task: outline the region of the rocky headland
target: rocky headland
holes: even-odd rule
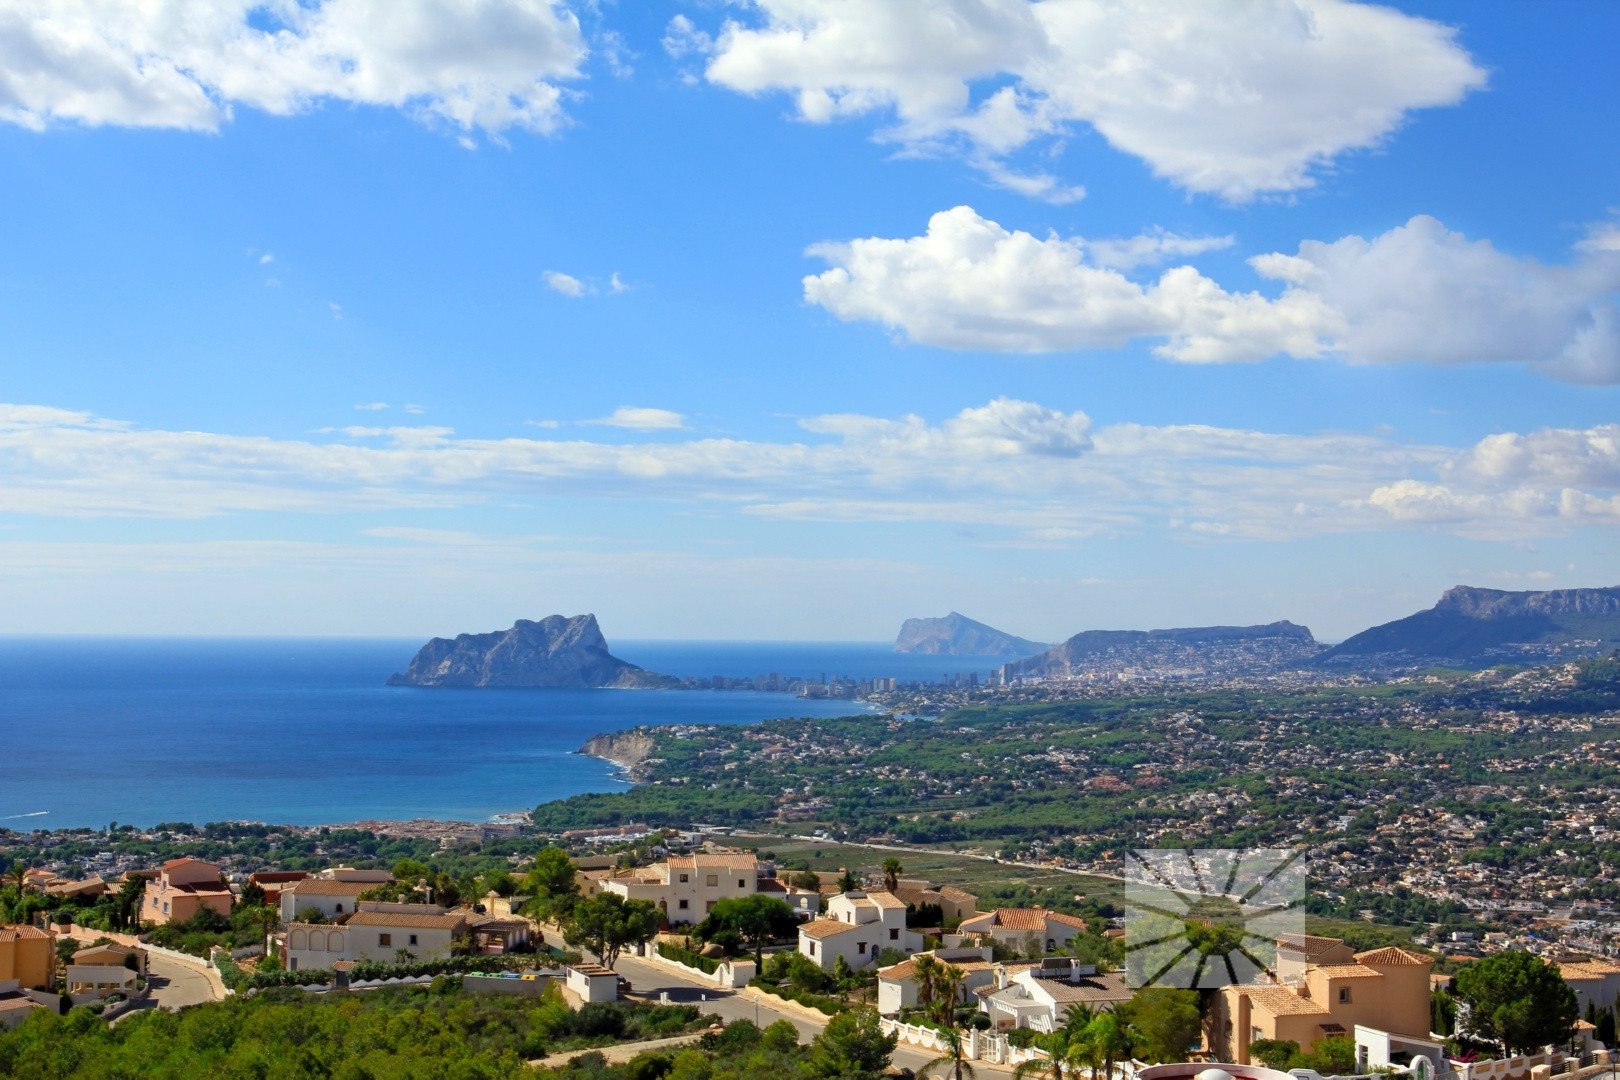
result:
[[[612,656],[593,614],[568,617],[553,615],[539,621],[519,620],[509,630],[480,634],[461,634],[453,639],[434,638],[420,649],[405,672],[391,675],[387,685],[430,687],[482,688],[622,688],[641,689],[680,688],[681,680],[649,671]]]

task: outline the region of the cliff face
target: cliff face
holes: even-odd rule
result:
[[[1039,655],[1008,663],[1003,669],[1006,677],[1071,677],[1099,667],[1133,666],[1251,673],[1297,667],[1315,656],[1321,649],[1308,628],[1286,621],[1243,627],[1224,626],[1136,631],[1084,631]]]
[[[1460,586],[1448,590],[1433,608],[1363,631],[1323,653],[1322,662],[1335,665],[1380,664],[1405,665],[1428,663],[1479,666],[1507,662],[1541,662],[1556,659],[1574,659],[1606,651],[1620,643],[1620,587],[1516,592]]]
[[[554,615],[539,621],[518,620],[510,630],[479,634],[462,634],[453,639],[435,638],[423,646],[405,672],[391,676],[387,684],[432,687],[662,688],[679,686],[679,680],[653,673],[611,655],[593,614],[570,617]]]
[[[894,651],[908,653],[944,655],[1025,656],[1047,649],[1048,645],[1007,634],[953,611],[944,618],[911,618],[904,622],[894,645]]]
[[[653,754],[655,747],[653,739],[646,735],[632,732],[617,734],[601,734],[591,737],[580,749],[578,753],[607,760],[633,771]]]

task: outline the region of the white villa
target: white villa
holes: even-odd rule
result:
[[[853,891],[828,898],[826,915],[800,925],[798,951],[812,959],[824,970],[832,971],[841,956],[852,970],[870,965],[887,948],[908,954],[916,953],[923,945],[922,935],[905,927],[906,905],[891,893],[884,891]]]
[[[449,958],[455,938],[466,935],[468,925],[464,914],[447,912],[438,905],[361,902],[361,910],[351,915],[343,925],[291,923],[284,932],[285,961],[290,970],[329,968],[338,961],[362,961],[395,962],[402,952],[420,960]]]
[[[1040,964],[1003,965],[998,970],[995,990],[981,994],[980,1009],[989,1015],[997,1031],[1023,1027],[1045,1032],[1055,1031],[1071,1008],[1082,1003],[1095,1011],[1108,1011],[1135,995],[1118,973],[1099,973],[1094,966],[1078,964],[1068,957],[1045,958]]]

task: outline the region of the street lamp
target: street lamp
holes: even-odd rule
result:
[[[754,1022],[757,1029],[759,1025],[759,1016],[760,996],[757,990],[753,997],[755,1015]]]

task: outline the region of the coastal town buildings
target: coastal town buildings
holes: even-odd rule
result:
[[[171,860],[163,864],[156,878],[146,883],[140,917],[143,922],[163,924],[188,920],[205,908],[226,916],[232,912],[233,894],[225,881],[217,864],[187,857]]]

